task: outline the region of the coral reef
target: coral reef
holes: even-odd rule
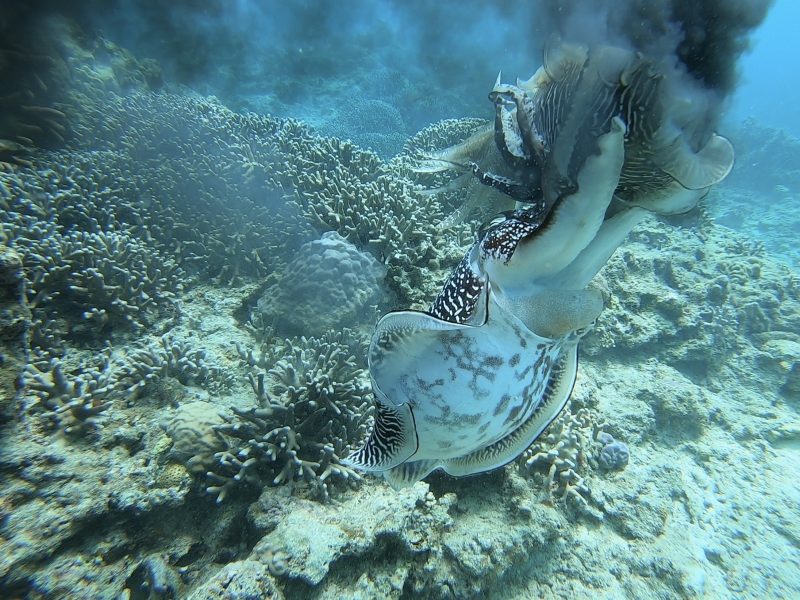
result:
[[[10,419],[13,412],[13,402],[15,398],[20,377],[28,358],[27,340],[30,324],[30,313],[24,294],[24,278],[21,259],[15,251],[3,244],[0,248],[0,425]]]
[[[87,36],[73,20],[18,3],[6,11],[0,28],[2,35],[0,46],[0,84],[5,91],[0,100],[0,167],[10,171],[19,166],[32,166],[37,149],[57,149],[74,140],[74,135],[86,127],[83,121],[83,96],[75,90],[76,74],[101,89],[124,93],[134,90],[153,90],[162,86],[161,69],[157,62],[151,59],[137,60],[130,52],[101,36]]]
[[[643,224],[600,273],[599,282],[610,290],[607,310],[600,317],[594,333],[586,338],[583,350],[596,358],[639,352],[675,367],[693,380],[713,384],[713,377],[732,360],[745,366],[757,347],[769,340],[783,336],[793,339],[800,326],[796,278],[787,266],[770,259],[760,244],[703,220],[696,229],[680,229],[681,236],[670,235],[667,225],[654,221]],[[650,248],[661,249],[657,255]]]
[[[296,499],[290,507],[282,497],[264,493],[253,506],[248,516],[251,526],[263,536],[252,550],[251,559],[268,564],[281,552],[282,569],[275,577],[281,583],[293,582],[291,596],[301,597],[320,592],[326,597],[345,596],[359,598],[381,597],[472,598],[491,596],[509,584],[517,570],[526,566],[534,555],[549,552],[563,522],[553,509],[547,509],[534,520],[505,515],[505,527],[499,513],[482,513],[483,501],[470,492],[438,494],[425,483],[397,492],[371,486],[362,498],[345,498],[340,508],[343,518],[329,522],[308,500]],[[526,502],[514,493],[525,484],[512,475],[508,481],[498,482],[482,492],[488,502],[505,503],[504,496],[515,495],[517,501]]]
[[[181,288],[181,272],[174,261],[155,252],[144,243],[124,233],[106,232],[99,233],[73,232],[63,234],[53,231],[40,237],[34,228],[31,237],[18,231],[11,244],[23,255],[23,262],[29,279],[27,289],[34,320],[33,345],[46,346],[47,339],[67,339],[74,343],[110,338],[115,329],[126,328],[141,331],[153,322],[152,314],[162,307],[170,305]]]
[[[189,342],[178,342],[165,335],[160,340],[160,345],[141,350],[134,351],[130,355],[126,372],[126,377],[143,385],[169,377],[176,379],[184,386],[199,386],[216,393],[230,389],[234,376],[221,367],[214,364],[207,359],[205,350],[192,348]]]
[[[385,300],[381,285],[386,269],[371,255],[360,251],[335,232],[326,232],[320,239],[306,243],[298,251],[294,258],[287,264],[279,281],[267,288],[254,310],[261,314],[251,319],[275,323],[275,330],[284,335],[323,335],[328,331],[372,323],[376,305]]]
[[[294,202],[319,232],[335,231],[357,247],[370,252],[386,265],[388,272],[387,283],[396,294],[399,305],[423,303],[435,293],[429,273],[453,266],[459,261],[460,239],[455,241],[436,225],[444,217],[439,203],[430,196],[422,195],[410,181],[394,174],[376,156],[358,149],[348,142],[331,139],[305,150],[300,146],[295,152],[304,159],[291,181],[296,195]],[[307,141],[299,139],[298,144],[308,145]]]
[[[453,227],[457,224],[474,220],[479,226],[492,219],[497,213],[514,208],[514,203],[506,196],[492,188],[481,184],[469,173],[455,175],[451,172],[442,172],[439,168],[425,169],[425,160],[445,149],[462,145],[469,150],[471,156],[480,162],[485,169],[495,169],[501,165],[501,159],[494,144],[486,144],[487,133],[491,133],[489,122],[482,119],[463,118],[445,120],[428,126],[410,138],[405,144],[403,153],[392,159],[392,165],[423,189],[424,193],[433,195],[450,212],[442,222],[442,226]]]
[[[368,98],[357,96],[351,100],[346,110],[334,111],[332,115],[316,126],[319,131],[327,135],[343,139],[350,139],[360,147],[371,150],[384,159],[388,159],[395,155],[402,149],[407,137],[405,133],[408,129],[397,107],[382,99]]]
[[[302,244],[331,231],[382,265],[397,306],[426,306],[470,241],[470,226],[453,225],[452,211],[470,200],[469,188],[422,192],[450,183],[443,175],[413,172],[414,155],[460,142],[485,124],[478,120],[447,121],[422,131],[389,163],[349,142],[320,136],[299,122],[232,112],[213,99],[177,93],[142,93],[143,86],[158,86],[156,70],[97,39],[83,65],[67,60],[78,109],[63,110],[68,133],[59,149],[6,154],[0,178],[0,410],[0,596],[54,598],[164,597],[375,598],[575,597],[796,597],[798,442],[800,283],[793,269],[771,254],[776,247],[715,223],[744,206],[778,205],[783,197],[718,194],[707,211],[668,223],[648,222],[612,258],[600,279],[608,303],[595,331],[587,336],[572,405],[515,467],[458,481],[440,475],[397,493],[375,478],[358,481],[338,462],[369,428],[371,413],[362,330],[286,339],[251,307],[281,276]]]
[[[606,425],[598,420],[598,416],[588,408],[582,407],[573,413],[569,405],[555,420],[538,440],[531,445],[517,461],[522,471],[542,480],[540,484],[545,492],[544,500],[551,503],[556,499],[573,503],[585,510],[588,506],[587,498],[591,493],[584,476],[591,464],[596,464],[596,443],[603,440],[603,430]]]
[[[767,254],[785,257],[786,262],[795,267],[800,264],[800,250],[795,242],[796,232],[800,226],[800,217],[796,210],[800,191],[793,191],[782,184],[777,184],[767,192],[760,192],[730,183],[709,201],[708,210],[716,222],[732,229],[752,240],[759,240]],[[760,206],[765,202],[769,205],[769,210],[754,210],[753,207]],[[800,145],[795,160],[800,160]]]
[[[219,600],[245,598],[255,598],[271,600],[282,600],[283,596],[278,589],[270,574],[268,567],[260,562],[251,560],[233,562],[226,565],[212,577],[204,582],[188,596],[188,600]]]
[[[350,348],[342,342],[341,336],[327,336],[321,339],[302,337],[297,345],[288,341],[285,354],[270,371],[272,397],[266,392],[263,374],[256,377],[248,376],[260,406],[248,410],[232,408],[235,417],[225,417],[228,424],[213,427],[227,441],[227,448],[215,454],[215,463],[208,471],[209,484],[208,491],[221,503],[234,488],[245,484],[258,488],[269,482],[276,485],[302,480],[310,484],[314,495],[324,499],[329,497],[329,485],[337,481],[357,482],[361,476],[341,463],[351,444],[356,443],[366,435],[371,413],[370,389],[363,369],[359,368]]]

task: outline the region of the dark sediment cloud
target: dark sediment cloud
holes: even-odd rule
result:
[[[586,43],[608,43],[627,46],[657,59],[672,61],[702,88],[726,96],[734,89],[737,79],[737,60],[748,47],[750,34],[765,18],[773,0],[543,0],[537,3],[536,28],[541,39],[555,32],[567,40]]]
[[[498,70],[502,69],[508,79],[530,76],[541,62],[541,48],[554,33],[569,41],[622,45],[643,52],[673,69],[678,87],[698,98],[714,116],[737,83],[737,59],[748,46],[750,33],[764,18],[773,0],[537,0],[531,3],[512,0],[174,0],[165,3],[161,0],[9,0],[0,17],[0,31],[7,40],[12,32],[43,31],[40,24],[52,12],[72,18],[87,32],[98,32],[142,58],[158,59],[167,81],[184,83],[224,99],[271,93],[288,107],[319,90],[341,90],[343,100],[349,94],[383,98],[391,104],[402,105],[415,130],[419,119],[435,120],[447,116],[491,116],[491,107],[485,97]],[[26,33],[13,36],[23,47],[37,38]],[[450,112],[434,108],[440,98]],[[376,73],[386,73],[383,85],[377,81]]]

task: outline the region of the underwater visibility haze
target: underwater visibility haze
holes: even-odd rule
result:
[[[796,108],[800,93],[786,58],[797,53],[788,25],[800,15],[790,0],[443,0],[211,0],[11,1],[0,12],[0,592],[1,598],[142,600],[576,598],[800,598],[800,129]]]

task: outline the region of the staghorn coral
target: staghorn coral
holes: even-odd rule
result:
[[[365,371],[358,367],[352,350],[339,335],[319,338],[302,338],[296,343],[288,341],[285,354],[270,371],[272,397],[267,391],[264,375],[248,376],[260,406],[248,410],[233,408],[234,416],[225,416],[227,424],[213,427],[226,439],[228,448],[215,454],[215,463],[208,473],[208,492],[217,496],[220,503],[237,487],[244,485],[258,488],[269,482],[278,486],[298,479],[307,482],[318,497],[325,501],[329,498],[331,482],[355,483],[361,477],[339,461],[347,454],[349,442],[363,438],[366,433],[371,414],[371,405]]]
[[[75,231],[63,234],[51,230],[50,235],[40,236],[17,235],[10,242],[22,256],[28,280],[27,291],[35,322],[40,326],[58,319],[63,325],[62,335],[75,341],[108,338],[118,327],[139,330],[148,325],[161,308],[172,304],[176,291],[181,290],[180,271],[174,261],[155,253],[141,241],[121,232],[88,233]]]
[[[370,310],[384,299],[380,284],[386,273],[385,268],[371,255],[361,252],[335,232],[327,232],[318,240],[306,243],[286,267],[280,280],[268,288],[258,302],[254,321],[265,320],[275,322],[277,328],[283,335],[321,335],[331,329],[336,330],[372,321]]]
[[[143,384],[153,383],[166,378],[174,378],[185,386],[197,385],[216,393],[230,388],[233,382],[233,376],[225,370],[207,360],[206,352],[201,349],[194,349],[187,341],[176,341],[166,334],[161,337],[160,344],[132,352],[126,370],[126,376]]]
[[[162,254],[137,235],[115,220],[113,208],[115,193],[101,177],[86,203],[82,203],[80,190],[76,190],[55,171],[45,169],[33,172],[0,173],[0,234],[21,258],[24,266],[26,295],[33,314],[31,344],[41,354],[60,349],[63,340],[87,344],[108,339],[120,331],[140,330],[168,312],[182,286],[183,272],[171,258]],[[92,210],[92,206],[103,206],[106,212]]]
[[[119,408],[131,405],[134,399],[147,392],[148,387],[169,378],[179,381],[182,385],[200,385],[216,392],[229,388],[233,376],[207,361],[204,351],[192,349],[187,343],[178,343],[164,335],[159,346],[123,354],[114,352],[112,348],[107,348],[104,352],[73,366],[74,361],[56,358],[38,359],[27,366],[24,379],[25,396],[30,400],[25,410],[29,412],[44,412],[51,427],[69,435],[81,435],[98,429],[105,413],[115,401]],[[193,413],[188,416],[178,417],[165,428],[174,433],[187,421],[198,417]],[[188,444],[180,443],[176,445],[179,455]],[[218,418],[214,424],[222,422]]]
[[[318,338],[301,337],[298,341],[287,340],[284,354],[269,371],[273,384],[270,391],[281,398],[290,402],[307,399],[316,405],[328,406],[335,414],[339,409],[334,402],[344,399],[354,402],[356,407],[360,407],[362,401],[369,395],[370,387],[365,383],[363,368],[359,366],[360,360],[355,356],[365,356],[364,348],[359,347],[357,340],[353,339],[351,331],[346,330],[342,333],[331,333]]]
[[[104,412],[111,406],[112,399],[116,396],[124,397],[134,394],[143,382],[131,382],[124,377],[124,369],[112,362],[111,352],[107,351],[102,356],[102,363],[93,366],[85,365],[73,372],[67,372],[59,359],[52,359],[46,364],[29,364],[25,373],[25,395],[33,401],[26,410],[44,411],[51,427],[69,436],[80,436],[100,428]]]
[[[240,119],[234,124],[231,111],[216,110],[212,103],[179,96],[172,97],[141,93],[122,96],[84,83],[85,91],[82,119],[67,149],[45,156],[47,167],[6,173],[3,187],[9,189],[7,210],[20,198],[33,206],[33,215],[62,233],[74,229],[87,232],[128,231],[131,236],[144,239],[191,274],[212,277],[224,283],[235,283],[245,276],[264,276],[282,247],[301,243],[305,238],[303,218],[283,209],[282,190],[273,178],[282,158],[276,154],[282,122],[267,118]],[[266,177],[262,179],[241,169],[244,160],[251,172],[258,164]]]
[[[239,283],[243,277],[268,275],[274,262],[280,263],[284,247],[292,248],[307,237],[301,218],[283,204],[279,188],[261,179],[248,182],[244,172],[236,166],[241,163],[241,147],[248,144],[245,134],[225,130],[225,115],[220,115],[218,132],[206,122],[194,118],[203,107],[180,99],[189,113],[181,114],[169,108],[168,99],[159,100],[144,94],[113,101],[109,122],[116,125],[118,141],[93,140],[95,147],[92,152],[71,153],[59,162],[77,165],[73,168],[62,167],[53,177],[40,183],[56,212],[59,226],[76,226],[90,230],[110,228],[128,229],[174,259],[189,274],[229,284]],[[130,132],[128,120],[138,119],[147,125]],[[260,164],[269,169],[271,165],[262,152],[259,156]],[[224,142],[214,140],[217,132]]]
[[[234,342],[235,349],[239,357],[248,368],[258,367],[267,370],[273,366],[282,349],[282,340],[276,336],[275,328],[260,311],[251,311],[249,319],[242,326],[259,345],[257,349],[245,348],[240,342]],[[351,335],[349,331],[343,331],[343,334]]]

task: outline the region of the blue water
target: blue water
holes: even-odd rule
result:
[[[751,50],[744,55],[740,63],[741,81],[728,112],[730,118],[734,123],[750,116],[768,126],[781,129],[795,137],[800,137],[800,118],[797,108],[800,103],[800,88],[785,68],[791,65],[799,47],[794,25],[800,17],[800,6],[789,0],[777,0],[766,20],[752,37]]]

